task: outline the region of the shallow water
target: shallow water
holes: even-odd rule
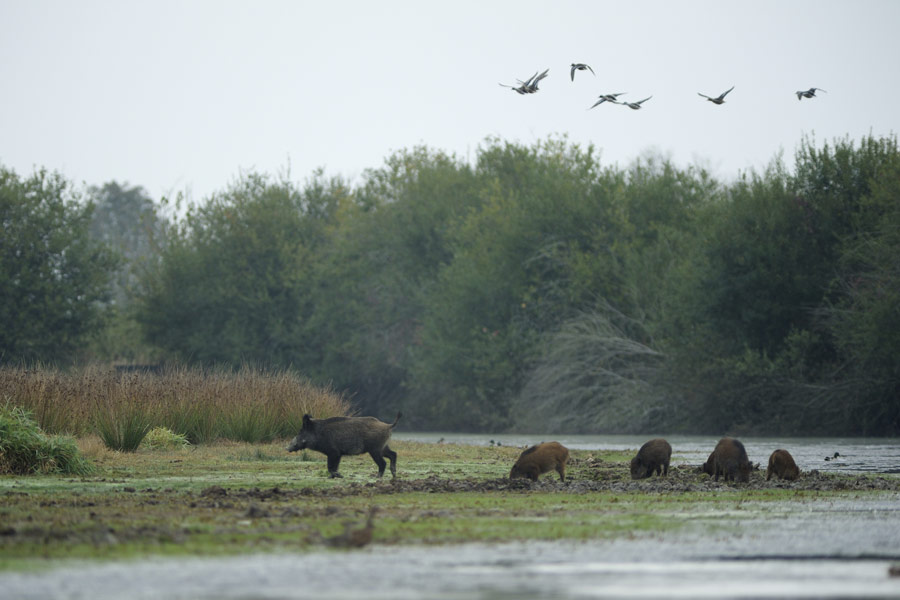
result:
[[[758,462],[764,470],[772,450],[780,448],[788,449],[802,471],[815,469],[825,472],[864,473],[900,473],[900,439],[892,438],[765,438],[741,437],[752,463]],[[505,446],[529,446],[542,441],[556,440],[571,449],[588,450],[608,450],[637,449],[646,441],[655,437],[665,437],[673,447],[673,464],[703,464],[719,439],[711,436],[651,435],[559,435],[422,433],[395,432],[393,438],[416,441],[485,445],[498,442]],[[841,456],[834,458],[836,451]]]
[[[671,517],[687,521],[681,529],[612,540],[459,545],[435,547],[373,546],[358,552],[263,555],[223,558],[155,559],[131,562],[73,564],[44,573],[0,573],[0,597],[28,600],[158,598],[211,600],[374,599],[458,599],[715,598],[900,598],[900,578],[888,576],[890,566],[900,562],[900,494],[890,493],[835,500],[802,500],[771,503],[747,502],[716,514],[675,514]]]

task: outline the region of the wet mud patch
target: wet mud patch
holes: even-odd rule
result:
[[[417,479],[386,479],[363,483],[354,482],[328,487],[268,488],[236,489],[227,491],[216,485],[201,492],[201,498],[221,500],[226,499],[268,500],[301,497],[334,498],[412,493],[470,493],[474,492],[553,493],[585,494],[595,492],[630,493],[684,493],[693,492],[785,490],[829,492],[854,491],[900,491],[900,478],[862,475],[843,475],[811,471],[803,472],[797,481],[773,480],[767,481],[764,473],[758,470],[752,471],[749,483],[717,481],[700,471],[699,467],[672,466],[667,476],[655,476],[640,480],[632,480],[621,464],[582,460],[574,465],[575,476],[564,482],[559,481],[555,475],[548,475],[536,482],[525,479],[489,478],[446,478],[434,475]]]

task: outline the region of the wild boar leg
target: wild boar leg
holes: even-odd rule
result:
[[[392,473],[392,477],[396,478],[396,469],[397,453],[391,449],[386,445],[383,449],[382,454],[389,459],[390,463],[390,469]]]
[[[339,453],[327,454],[327,466],[329,473],[332,478],[342,478],[343,476],[338,472],[339,464],[341,459],[341,455]]]
[[[383,476],[387,464],[382,456],[381,452],[376,450],[372,450],[369,454],[378,466],[378,476],[379,478]]]

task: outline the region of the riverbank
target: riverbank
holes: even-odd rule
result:
[[[59,559],[115,559],[173,555],[214,556],[253,553],[306,552],[348,545],[346,533],[364,529],[368,515],[375,508],[370,544],[386,546],[576,540],[613,540],[682,529],[714,514],[710,527],[726,525],[731,512],[767,510],[766,506],[827,500],[844,501],[898,495],[900,479],[892,476],[838,475],[806,471],[797,482],[765,481],[763,471],[754,471],[749,484],[715,482],[691,464],[673,465],[668,477],[631,481],[627,467],[633,451],[572,451],[567,482],[559,482],[555,474],[546,474],[538,483],[505,478],[521,448],[398,441],[392,444],[399,455],[398,479],[375,479],[376,467],[368,456],[346,457],[340,466],[344,479],[328,479],[323,456],[313,453],[287,454],[281,444],[254,445],[226,443],[174,450],[142,450],[136,453],[114,453],[89,439],[78,442],[99,469],[95,477],[28,476],[0,478],[0,523],[0,569],[46,568]]]

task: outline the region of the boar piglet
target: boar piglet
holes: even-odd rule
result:
[[[389,424],[372,417],[335,417],[323,419],[314,419],[309,415],[304,415],[301,430],[287,448],[288,452],[309,449],[326,454],[328,472],[332,478],[342,477],[337,471],[342,456],[368,453],[378,466],[378,477],[383,476],[386,467],[385,456],[389,459],[392,476],[396,478],[396,462],[397,454],[387,445],[394,427],[403,414],[399,412],[394,422]]]
[[[781,449],[776,449],[770,456],[765,480],[769,481],[773,473],[779,478],[786,480],[796,480],[800,476],[800,471],[793,458],[787,450]]]
[[[556,470],[559,474],[561,481],[565,481],[565,469],[569,454],[568,449],[557,442],[548,442],[533,446],[523,451],[512,468],[510,474],[510,479],[521,478],[528,478],[536,482],[539,476],[552,470]]]
[[[637,454],[632,460],[630,465],[631,475],[632,479],[641,479],[650,477],[654,471],[659,475],[667,475],[672,451],[671,445],[664,439],[660,438],[656,438],[645,443],[639,450]]]
[[[713,457],[714,478],[717,482],[721,474],[725,481],[731,480],[739,482],[749,482],[751,467],[745,448],[739,440],[729,437],[725,437],[720,440],[714,450]]]
[[[715,452],[711,452],[707,460],[701,467],[701,471],[711,476],[715,475]]]

